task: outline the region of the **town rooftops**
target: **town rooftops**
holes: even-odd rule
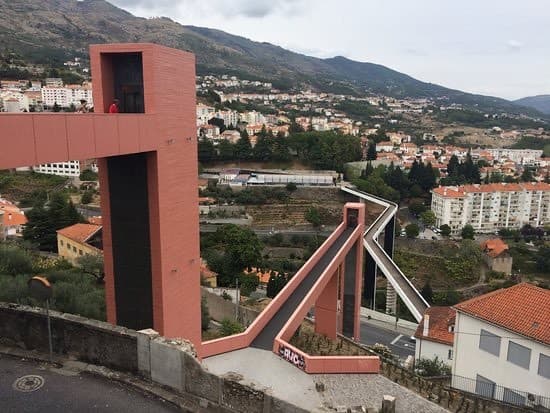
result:
[[[532,191],[550,191],[550,184],[542,183],[493,183],[493,184],[454,186],[441,186],[433,189],[433,193],[437,194],[444,197],[453,198],[457,198],[466,197],[467,194],[472,193],[480,193],[509,192]]]
[[[453,306],[456,310],[534,340],[550,345],[550,291],[527,283],[522,283],[511,287],[498,290],[463,302]]]
[[[57,233],[66,237],[74,241],[81,243],[85,243],[103,227],[97,225],[81,223],[78,223],[71,226],[58,230]]]
[[[497,257],[509,249],[508,245],[503,241],[499,237],[494,239],[490,239],[482,242],[481,245],[482,250],[488,255],[493,258]]]
[[[453,346],[454,336],[454,328],[456,311],[450,307],[443,307],[433,306],[435,307],[430,307],[425,311],[424,315],[415,332],[414,337],[418,339],[426,340]],[[424,329],[424,325],[427,314],[429,317],[427,335],[423,335]]]

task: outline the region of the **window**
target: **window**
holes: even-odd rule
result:
[[[83,253],[83,252],[80,248],[79,251],[79,255],[81,255],[82,257]]]
[[[71,247],[73,248],[73,252],[75,252],[76,254],[77,250],[76,246]]]
[[[452,360],[453,358],[453,349],[449,349],[448,352],[448,360]]]
[[[67,244],[67,249],[70,250],[71,248],[71,246],[68,242]]]
[[[63,240],[60,240],[59,242],[60,246],[63,246],[64,244]]]
[[[530,363],[531,354],[531,350],[524,346],[518,344],[512,341],[509,341],[507,359],[510,362],[526,369],[529,369]]]
[[[495,382],[492,381],[482,376],[477,375],[476,380],[476,386],[475,393],[483,397],[490,398],[494,397],[495,386]]]
[[[539,356],[538,370],[538,374],[549,379],[550,379],[550,356],[547,356],[541,353]]]
[[[485,330],[481,329],[480,335],[479,348],[492,354],[498,357],[500,354],[500,349],[501,339],[500,337]]]

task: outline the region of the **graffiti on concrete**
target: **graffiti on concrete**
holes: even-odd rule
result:
[[[279,348],[279,356],[287,361],[288,361],[293,364],[297,367],[303,370],[305,370],[305,361],[304,356],[292,350],[291,349],[281,345]]]

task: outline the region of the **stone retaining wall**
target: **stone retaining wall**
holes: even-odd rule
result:
[[[201,291],[202,296],[206,298],[207,305],[209,312],[211,318],[219,322],[226,318],[233,320],[235,319],[235,303],[229,300],[227,300],[215,294],[210,292],[203,288]],[[238,320],[243,326],[248,327],[256,318],[259,315],[260,311],[254,310],[243,306],[239,306]]]
[[[86,319],[82,317],[50,311],[54,353],[73,356],[79,360],[108,367],[114,370],[137,373],[156,383],[170,388],[183,396],[188,396],[199,401],[202,411],[225,413],[235,412],[260,413],[306,413],[306,411],[276,398],[265,392],[239,383],[239,377],[213,375],[205,370],[196,358],[192,344],[183,340],[171,340],[160,337],[154,330],[145,330],[138,332],[98,321]],[[20,305],[0,303],[0,344],[18,347],[28,350],[48,351],[47,324],[44,310]]]

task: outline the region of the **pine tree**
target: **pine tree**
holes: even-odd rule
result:
[[[367,151],[366,159],[370,161],[372,160],[376,160],[377,156],[376,146],[373,142],[369,143]]]

